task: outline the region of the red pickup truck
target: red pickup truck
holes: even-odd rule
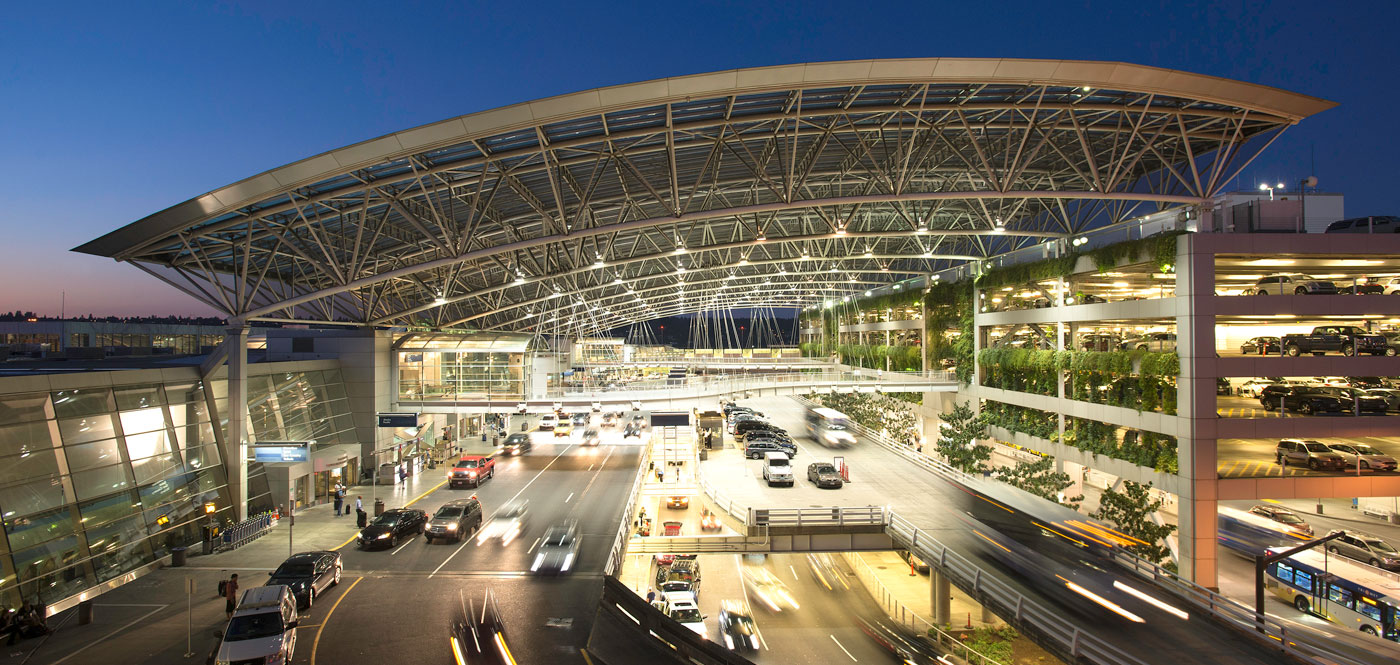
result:
[[[475,488],[485,480],[493,477],[495,460],[491,455],[463,455],[447,473],[450,488],[456,489],[460,484]]]

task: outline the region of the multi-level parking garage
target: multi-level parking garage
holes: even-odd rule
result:
[[[221,465],[202,474],[201,496],[215,513],[241,520],[263,483],[291,482],[278,463],[249,463],[251,443],[311,437],[294,423],[334,422],[336,451],[312,449],[314,473],[350,458],[371,469],[457,420],[429,420],[428,434],[377,427],[376,412],[419,411],[430,418],[545,411],[573,393],[585,411],[599,395],[552,376],[532,354],[567,354],[565,344],[659,317],[765,306],[801,309],[823,319],[803,333],[817,348],[801,361],[775,353],[758,372],[786,372],[790,390],[868,389],[898,381],[926,393],[924,411],[936,411],[937,390],[978,402],[989,413],[1013,408],[1048,413],[1055,437],[1031,437],[997,425],[992,433],[1069,462],[1134,480],[1151,480],[1180,499],[1180,569],[1185,580],[1216,587],[1214,514],[1217,500],[1313,492],[1313,486],[1232,485],[1217,478],[1217,448],[1298,427],[1349,437],[1371,436],[1381,416],[1342,418],[1217,418],[1216,379],[1304,376],[1400,375],[1345,355],[1258,358],[1230,353],[1239,336],[1280,335],[1271,318],[1296,315],[1298,325],[1389,321],[1393,307],[1382,295],[1233,296],[1253,275],[1272,276],[1258,260],[1296,256],[1309,271],[1382,280],[1386,258],[1398,254],[1384,243],[1300,243],[1301,236],[1253,236],[1211,202],[1270,141],[1331,102],[1247,83],[1126,64],[1064,61],[920,59],[795,65],[704,74],[598,89],[486,111],[391,134],[283,166],[168,208],[77,248],[130,264],[229,317],[228,335],[200,366],[178,372]],[[1032,390],[989,354],[1004,348],[1140,352],[1152,356],[1159,399],[1144,409],[1106,402],[1113,376],[1056,376]],[[600,561],[601,524],[631,520],[632,499],[594,486],[631,480],[559,448],[567,463],[526,465],[501,477],[522,492],[540,477],[540,501],[567,505],[577,496],[601,496],[586,520],[586,574],[615,573]],[[670,383],[648,384],[650,404],[621,394],[614,401],[622,411],[713,406],[722,393],[773,391],[764,378]],[[1103,422],[1154,444],[1171,466],[1099,457],[1066,443],[1066,419]],[[861,345],[920,345],[899,360],[918,369],[896,376],[888,350],[885,368],[854,369],[827,334]],[[56,422],[53,449],[82,445],[57,409],[64,380],[7,389],[38,394],[54,406],[31,409],[30,420]],[[1057,594],[1026,585],[984,557],[986,573],[1050,615],[1078,617]],[[828,315],[867,298],[912,293],[922,305],[845,324]],[[87,564],[97,533],[72,524],[69,590],[103,582]],[[480,557],[417,554],[355,567],[365,575],[403,562],[406,580],[437,566],[469,567]],[[1122,635],[1079,624],[1099,662],[1134,662],[1146,640],[1118,649]],[[395,623],[411,650],[440,655],[440,623]],[[1226,661],[1266,662],[1277,657],[1265,643],[1245,640],[1211,651]],[[944,374],[932,352],[969,333],[973,351]],[[293,397],[278,378],[282,362],[322,375]],[[250,325],[303,324],[318,330],[272,333],[250,357]],[[121,396],[94,413],[116,412],[113,439],[131,447]],[[950,288],[972,324],[931,314]],[[159,373],[84,385],[84,390],[173,380]],[[553,593],[562,588],[525,579],[498,584],[523,593]],[[350,589],[338,598],[364,622],[375,616]],[[327,383],[338,410],[281,417],[317,405]],[[955,517],[929,515],[928,529],[954,531]],[[627,452],[597,462],[638,464],[646,458]],[[679,352],[648,365],[691,366]],[[353,630],[326,641],[343,649],[357,638]],[[69,510],[86,516],[89,495],[82,492]],[[161,534],[158,515],[134,536]],[[412,614],[413,604],[395,601],[395,615]],[[161,562],[154,549],[132,567]],[[568,594],[591,594],[597,587],[575,584]],[[53,470],[81,484],[79,469]],[[528,572],[490,568],[488,578]],[[550,611],[527,603],[518,615]],[[39,566],[20,577],[54,574]],[[1337,483],[1328,496],[1355,491]],[[1023,268],[1048,260],[1054,270]]]

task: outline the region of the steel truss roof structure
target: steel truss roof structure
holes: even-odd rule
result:
[[[1218,192],[1285,128],[1333,103],[1267,87],[1162,69],[1117,63],[1026,60],[913,59],[810,64],[727,71],[598,89],[472,114],[370,140],[264,173],[149,216],[74,250],[129,262],[238,321],[284,320],[587,334],[665,315],[761,304],[796,307],[857,292],[1170,206],[1198,204]]]

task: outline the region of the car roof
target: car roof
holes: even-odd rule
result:
[[[312,562],[324,556],[336,554],[334,552],[324,551],[310,551],[308,552],[302,552],[294,554],[287,558],[283,563],[293,563]]]
[[[455,506],[466,506],[475,504],[479,504],[479,500],[470,498],[466,498],[462,499],[455,499],[445,503],[440,507]]]
[[[284,592],[291,590],[285,585],[269,585],[260,587],[254,587],[245,591],[234,614],[240,614],[246,612],[255,613],[251,610],[261,610],[271,608],[276,608],[280,605]]]
[[[460,457],[459,461],[478,460],[482,460],[489,459],[493,456],[489,455],[469,454],[465,454]]]

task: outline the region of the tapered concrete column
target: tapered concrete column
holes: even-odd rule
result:
[[[931,568],[931,600],[930,605],[934,613],[933,622],[938,625],[946,625],[951,623],[951,612],[950,608],[951,598],[951,590],[949,578],[935,568]]]
[[[227,477],[228,492],[234,513],[233,520],[240,522],[247,518],[247,477],[248,409],[247,386],[248,382],[247,365],[247,339],[250,330],[246,327],[227,328],[225,342],[228,347],[228,387],[227,414],[219,414],[226,419],[227,425],[223,455]]]
[[[997,619],[988,606],[982,604],[981,621],[984,623],[994,623]]]

